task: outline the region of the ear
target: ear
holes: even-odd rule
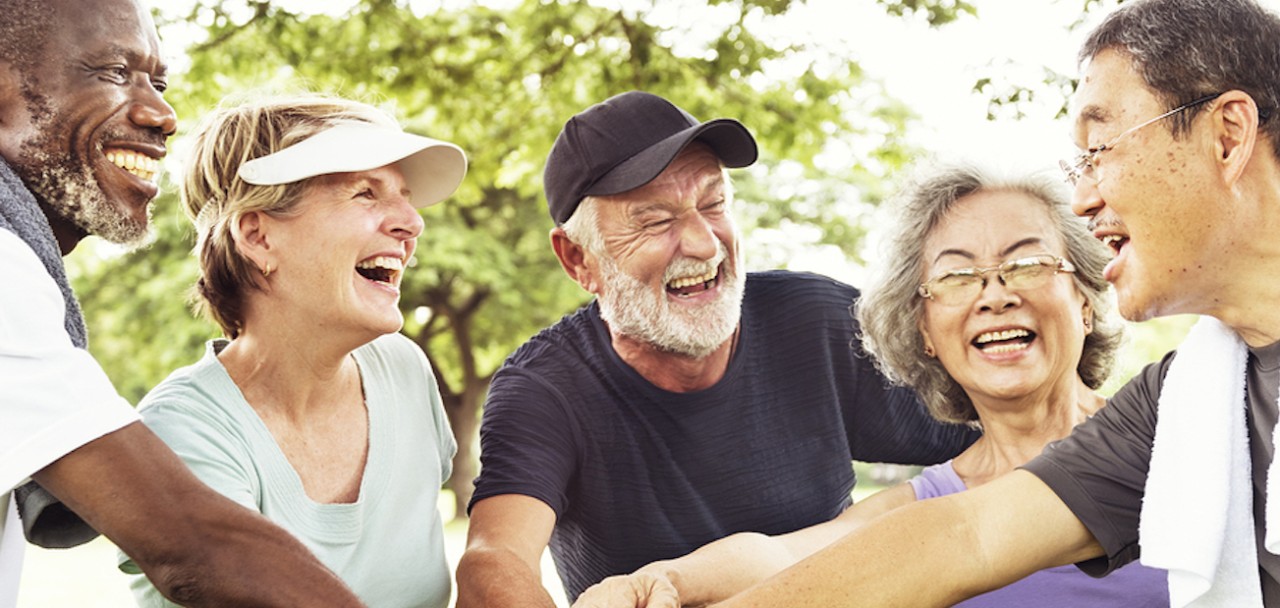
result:
[[[1093,333],[1094,328],[1093,323],[1093,313],[1092,306],[1086,298],[1082,307],[1082,316],[1084,331],[1084,335],[1088,336]]]
[[[250,211],[236,217],[231,230],[237,253],[252,263],[261,271],[277,267],[273,260],[272,242],[268,235],[269,221],[265,214],[259,211]]]
[[[553,249],[564,271],[585,290],[593,294],[599,295],[599,281],[594,271],[590,254],[580,245],[572,241],[561,226],[557,226],[550,231],[550,238]]]
[[[924,351],[926,354],[931,353],[936,353],[936,349],[933,344],[927,325],[923,318],[917,322],[918,330],[922,338]],[[928,354],[932,359],[935,355],[933,354]]]
[[[1218,165],[1224,183],[1229,187],[1238,184],[1251,158],[1259,136],[1258,107],[1252,97],[1242,91],[1233,90],[1225,93],[1219,99],[1220,105],[1212,115],[1220,118],[1214,122],[1215,128],[1215,148]]]

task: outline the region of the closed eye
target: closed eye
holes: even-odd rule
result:
[[[130,71],[127,65],[120,64],[111,64],[113,65],[104,66],[97,69],[104,79],[117,84],[125,84],[129,81]]]

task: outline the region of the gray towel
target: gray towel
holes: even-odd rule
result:
[[[66,306],[65,328],[73,343],[80,348],[87,347],[87,333],[81,310],[68,282],[59,247],[46,217],[32,194],[4,160],[0,157],[0,229],[11,231],[32,248],[62,292]],[[14,490],[15,501],[27,539],[34,544],[47,547],[70,547],[92,540],[98,534],[52,495],[33,481]]]

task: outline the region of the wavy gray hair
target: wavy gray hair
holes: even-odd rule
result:
[[[915,293],[925,270],[923,247],[926,239],[960,199],[979,192],[1000,191],[1024,193],[1043,203],[1066,246],[1067,258],[1077,267],[1072,279],[1091,307],[1093,331],[1086,336],[1077,372],[1088,387],[1097,389],[1111,373],[1122,336],[1122,323],[1111,314],[1112,304],[1102,272],[1111,257],[1105,247],[1090,234],[1083,220],[1071,214],[1065,188],[1058,177],[1043,173],[1005,177],[971,164],[952,164],[929,170],[902,190],[893,202],[894,221],[886,232],[884,262],[856,304],[856,315],[861,328],[862,345],[890,381],[915,389],[934,418],[945,422],[973,423],[978,415],[966,393],[937,359],[925,356],[918,322],[923,312],[923,300]]]

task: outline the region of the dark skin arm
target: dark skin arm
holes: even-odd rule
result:
[[[33,475],[34,479],[97,530],[108,537],[138,564],[161,593],[171,600],[187,606],[305,606],[354,607],[363,605],[335,574],[328,570],[294,537],[262,516],[225,498],[198,480],[169,448],[141,423],[134,423],[80,447]]]

